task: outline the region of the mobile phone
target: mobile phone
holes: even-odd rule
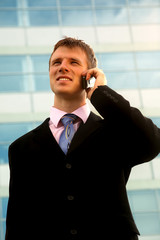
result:
[[[95,78],[93,77],[92,77],[88,80],[86,80],[86,76],[82,76],[82,88],[85,89],[93,87],[95,82]]]

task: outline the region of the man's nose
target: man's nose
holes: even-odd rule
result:
[[[68,72],[69,70],[69,68],[66,62],[62,62],[59,69],[59,72]]]

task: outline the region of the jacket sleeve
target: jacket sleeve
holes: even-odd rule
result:
[[[153,123],[151,119],[145,117],[137,108],[131,107],[129,102],[120,95],[113,90],[106,86],[99,86],[94,92],[91,98],[91,101],[93,105],[102,117],[103,117],[106,124],[110,124],[111,128],[117,128],[121,140],[121,136],[123,136],[123,145],[125,146],[124,151],[128,156],[124,157],[131,160],[126,160],[128,165],[132,166],[146,162],[151,160],[159,154],[160,150],[160,129]]]

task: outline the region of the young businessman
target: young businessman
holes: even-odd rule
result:
[[[6,226],[6,240],[38,239],[69,240],[73,239],[77,240],[94,239],[99,240],[106,239],[113,239],[134,240],[138,239],[139,232],[135,224],[128,202],[126,190],[126,184],[133,166],[152,160],[160,151],[160,131],[151,120],[143,116],[138,109],[131,107],[128,101],[108,87],[104,73],[98,68],[93,50],[81,40],[70,38],[64,38],[56,44],[49,62],[49,72],[51,89],[54,93],[54,105],[51,109],[50,118],[46,119],[40,126],[18,139],[9,147],[10,179],[10,190]],[[94,87],[87,89],[82,89],[82,75],[88,81],[91,76],[95,77]],[[91,112],[86,102],[87,97],[102,117],[98,116]]]

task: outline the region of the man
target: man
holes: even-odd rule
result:
[[[152,160],[160,151],[160,131],[151,120],[143,116],[138,109],[131,107],[128,101],[107,86],[106,78],[102,70],[98,69],[96,59],[92,49],[81,40],[70,38],[63,38],[55,46],[49,62],[49,72],[51,89],[54,93],[54,105],[51,109],[50,118],[46,119],[40,126],[15,141],[9,148],[10,180],[10,190],[6,226],[6,240],[41,239],[69,240],[74,239],[91,239],[134,240],[138,239],[139,232],[134,222],[127,198],[126,185],[132,166]],[[95,77],[94,87],[86,89],[82,88],[82,77],[86,77],[87,82],[91,76]],[[98,116],[91,112],[86,102],[87,97],[102,117]],[[66,119],[72,120],[66,123]]]

